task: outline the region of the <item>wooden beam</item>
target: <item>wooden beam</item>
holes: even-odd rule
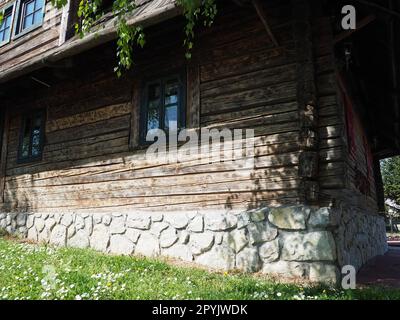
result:
[[[0,203],[4,203],[4,193],[5,187],[6,169],[7,160],[8,146],[9,124],[9,109],[5,108],[3,112],[3,117],[2,122],[3,120],[2,128],[3,128],[2,132],[0,132],[2,135],[1,141],[2,141],[1,147],[0,162]]]
[[[276,38],[271,29],[266,16],[265,10],[264,10],[260,1],[261,0],[252,0],[252,3],[256,11],[266,30],[272,42],[273,42],[276,47],[279,47],[279,44]]]
[[[139,146],[140,138],[140,133],[139,129],[140,123],[140,106],[141,84],[141,80],[135,79],[133,83],[133,91],[131,103],[131,114],[130,127],[129,148],[132,152],[134,150]]]
[[[372,22],[376,20],[376,16],[374,15],[370,15],[357,22],[357,27],[355,30],[351,30],[343,32],[335,36],[334,40],[333,40],[335,44],[347,38],[356,32],[360,30],[371,23]]]

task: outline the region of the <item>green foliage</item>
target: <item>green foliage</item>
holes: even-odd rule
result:
[[[269,279],[235,272],[229,273],[213,273],[191,267],[177,267],[159,260],[125,256],[114,256],[102,254],[87,249],[57,248],[49,246],[20,243],[0,238],[0,299],[142,299],[203,299],[218,300],[222,299],[269,300],[282,300],[379,299],[400,299],[400,291],[381,288],[371,288],[346,291],[328,286],[313,285],[283,284]]]
[[[142,26],[132,26],[127,23],[127,19],[129,15],[136,7],[134,1],[130,0],[113,0],[112,13],[116,18],[117,38],[117,65],[114,70],[120,78],[123,71],[129,69],[133,64],[133,49],[135,44],[141,47],[145,46],[145,36]],[[177,0],[177,4],[182,7],[186,20],[184,45],[186,49],[186,58],[190,59],[192,50],[194,45],[195,28],[202,19],[204,26],[211,26],[217,13],[216,0]],[[80,0],[77,13],[80,20],[75,26],[76,33],[82,37],[91,32],[95,23],[103,15],[102,6],[103,0]],[[61,8],[67,4],[67,0],[51,0],[54,6]]]
[[[180,5],[183,9],[186,20],[185,33],[186,37],[184,41],[184,45],[186,48],[186,58],[189,59],[191,58],[191,51],[193,47],[194,43],[194,30],[201,17],[203,18],[203,22],[204,26],[211,26],[217,13],[216,0],[177,0],[178,5]]]
[[[381,162],[381,167],[384,185],[385,197],[395,202],[400,205],[400,156],[394,158],[386,159]]]

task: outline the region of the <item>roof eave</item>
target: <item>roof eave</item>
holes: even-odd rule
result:
[[[63,44],[40,55],[0,73],[0,83],[4,83],[18,77],[39,69],[45,65],[45,64],[55,62],[65,58],[70,57],[88,50],[112,40],[117,37],[115,22],[115,18],[114,18],[104,24],[101,29],[82,38],[74,39]],[[181,14],[181,9],[174,1],[164,6],[132,18],[127,21],[128,25],[140,25],[144,27],[151,26],[175,17]]]

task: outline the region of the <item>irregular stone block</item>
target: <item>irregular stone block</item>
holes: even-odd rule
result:
[[[210,250],[213,245],[214,241],[214,237],[213,233],[209,232],[198,234],[200,233],[193,233],[190,238],[190,245],[192,253],[196,255],[200,254],[209,250]]]
[[[164,221],[168,222],[170,225],[177,229],[183,229],[187,227],[189,223],[189,219],[185,213],[183,212],[177,212],[179,213],[173,212],[168,212],[164,214]]]
[[[306,230],[306,222],[309,216],[311,210],[307,207],[303,206],[286,206],[284,207],[272,208],[268,217],[270,222],[277,227],[281,229],[296,230]]]
[[[165,249],[163,249],[163,255],[173,258],[180,259],[188,262],[193,261],[193,256],[188,246],[180,244],[175,244],[175,245],[169,248]]]
[[[168,227],[168,228],[162,231],[160,235],[160,245],[162,248],[166,248],[170,247],[179,240],[178,239],[177,233],[175,229],[171,227]]]
[[[93,230],[93,221],[91,216],[88,216],[84,218],[85,224],[85,229],[89,235],[91,235]]]
[[[151,225],[150,233],[151,233],[157,237],[159,237],[162,231],[168,228],[169,228],[169,224],[165,222],[156,222]]]
[[[270,226],[267,222],[262,222],[264,223],[252,223],[247,226],[247,229],[249,233],[250,243],[254,245],[255,244],[264,243],[262,242],[270,241],[274,240],[277,236],[278,234],[278,230],[274,227]]]
[[[45,222],[44,220],[40,218],[36,218],[35,221],[35,226],[37,230],[39,233],[43,230],[45,226]]]
[[[269,263],[278,260],[280,252],[279,245],[279,239],[275,239],[275,240],[262,244],[259,249],[259,254],[264,263]]]
[[[141,232],[135,229],[129,228],[128,228],[125,234],[126,237],[134,243],[136,244],[140,236]]]
[[[102,221],[104,225],[109,226],[112,220],[112,216],[108,214],[107,214],[102,217]]]
[[[27,238],[30,240],[37,241],[38,239],[38,235],[35,227],[31,227],[28,231]]]
[[[110,233],[113,234],[121,234],[125,232],[126,231],[125,220],[125,216],[117,216],[119,217],[115,217],[112,219],[109,229],[110,227]]]
[[[90,247],[96,250],[104,252],[106,251],[108,246],[110,237],[109,228],[101,224],[99,224],[94,226],[92,234],[90,238]]]
[[[126,237],[122,235],[116,234],[117,235],[112,235],[110,240],[109,251],[112,253],[124,255],[129,255],[133,253],[134,249],[134,243],[131,241]]]
[[[45,228],[41,231],[43,232],[38,233],[38,241],[42,243],[48,243],[50,239],[50,231],[46,228]]]
[[[237,253],[239,252],[248,244],[249,240],[247,233],[247,230],[243,229],[236,229],[229,233],[227,237],[227,241],[230,247]]]
[[[67,230],[67,237],[68,239],[72,237],[75,234],[76,230],[74,225],[72,225],[68,227]]]
[[[75,226],[77,230],[83,229],[85,226],[85,221],[83,217],[78,215],[79,216],[76,216],[75,222]]]
[[[312,210],[309,218],[308,225],[311,228],[320,228],[322,229],[327,227],[333,225],[333,223],[331,223],[331,209],[329,208],[321,208],[318,210]]]
[[[240,229],[245,228],[251,221],[250,222],[250,217],[248,212],[244,212],[237,215],[237,228]]]
[[[27,228],[31,228],[34,224],[35,218],[33,214],[29,214],[27,218],[26,226]]]
[[[208,230],[215,231],[223,231],[235,228],[237,225],[238,220],[237,217],[231,214],[228,214],[216,212],[215,214],[208,214],[205,218],[206,229]]]
[[[50,236],[50,243],[59,246],[64,246],[66,245],[67,235],[67,228],[63,225],[58,225],[53,228],[53,229]]]
[[[336,251],[334,239],[330,231],[315,231],[314,232],[304,233],[296,232],[284,234],[282,240],[283,246],[281,259],[289,261],[334,261],[336,258]]]
[[[102,222],[102,215],[100,214],[93,214],[93,222],[94,224],[98,224]]]
[[[160,254],[160,250],[159,243],[158,239],[152,235],[148,233],[143,233],[139,238],[138,242],[135,249],[135,254],[138,254],[149,257],[155,257],[159,255]]]
[[[269,212],[269,208],[263,208],[261,209],[252,210],[249,212],[250,220],[253,222],[260,222],[264,221]]]
[[[193,232],[203,232],[204,230],[204,220],[202,216],[197,216],[193,218],[193,219],[189,224],[187,230]]]
[[[60,223],[66,227],[69,227],[73,222],[73,217],[71,213],[65,213],[62,217]]]
[[[335,284],[339,283],[340,278],[340,274],[338,268],[334,265],[327,264],[321,263],[311,263],[309,273],[309,280],[313,282],[319,282],[329,284]]]
[[[189,242],[190,238],[190,234],[186,231],[181,231],[179,238],[179,242],[182,244],[187,244]]]
[[[224,239],[224,233],[220,232],[216,232],[218,233],[215,233],[215,244],[219,245],[222,244],[222,243]]]
[[[81,229],[82,230],[78,230],[74,236],[67,240],[67,244],[70,246],[78,248],[88,248],[89,246],[89,238],[86,231]]]
[[[282,276],[286,278],[305,278],[309,271],[309,265],[305,263],[296,262],[280,261],[276,261],[278,262],[265,263],[262,268],[262,272],[268,274],[273,275]]]
[[[243,250],[236,255],[236,268],[242,270],[246,272],[255,272],[259,270],[261,266],[261,263],[260,258],[258,252],[256,248],[244,248]]]
[[[16,218],[16,225],[19,227],[24,226],[26,225],[26,221],[27,217],[26,214],[22,213],[19,213]]]
[[[46,228],[51,231],[56,224],[56,222],[54,218],[48,218],[45,223]]]
[[[161,222],[163,219],[163,214],[161,213],[152,213],[151,216],[151,220],[154,222]]]
[[[131,228],[134,228],[142,230],[146,230],[150,229],[151,221],[151,220],[149,216],[129,215],[128,214],[127,221],[127,226]]]
[[[223,270],[227,270],[227,271],[235,269],[235,253],[230,247],[221,245],[219,246],[215,246],[209,251],[199,256],[195,259],[196,263],[216,269]]]

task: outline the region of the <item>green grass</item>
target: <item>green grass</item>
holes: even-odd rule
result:
[[[27,244],[8,239],[0,238],[0,299],[179,299],[310,299],[400,299],[400,291],[377,288],[344,291],[339,289],[321,286],[302,286],[291,284],[282,284],[263,278],[237,273],[211,273],[204,270],[186,267],[179,267],[160,261],[134,257],[114,256],[102,254],[89,250],[84,250],[69,248],[55,248],[50,246]]]

